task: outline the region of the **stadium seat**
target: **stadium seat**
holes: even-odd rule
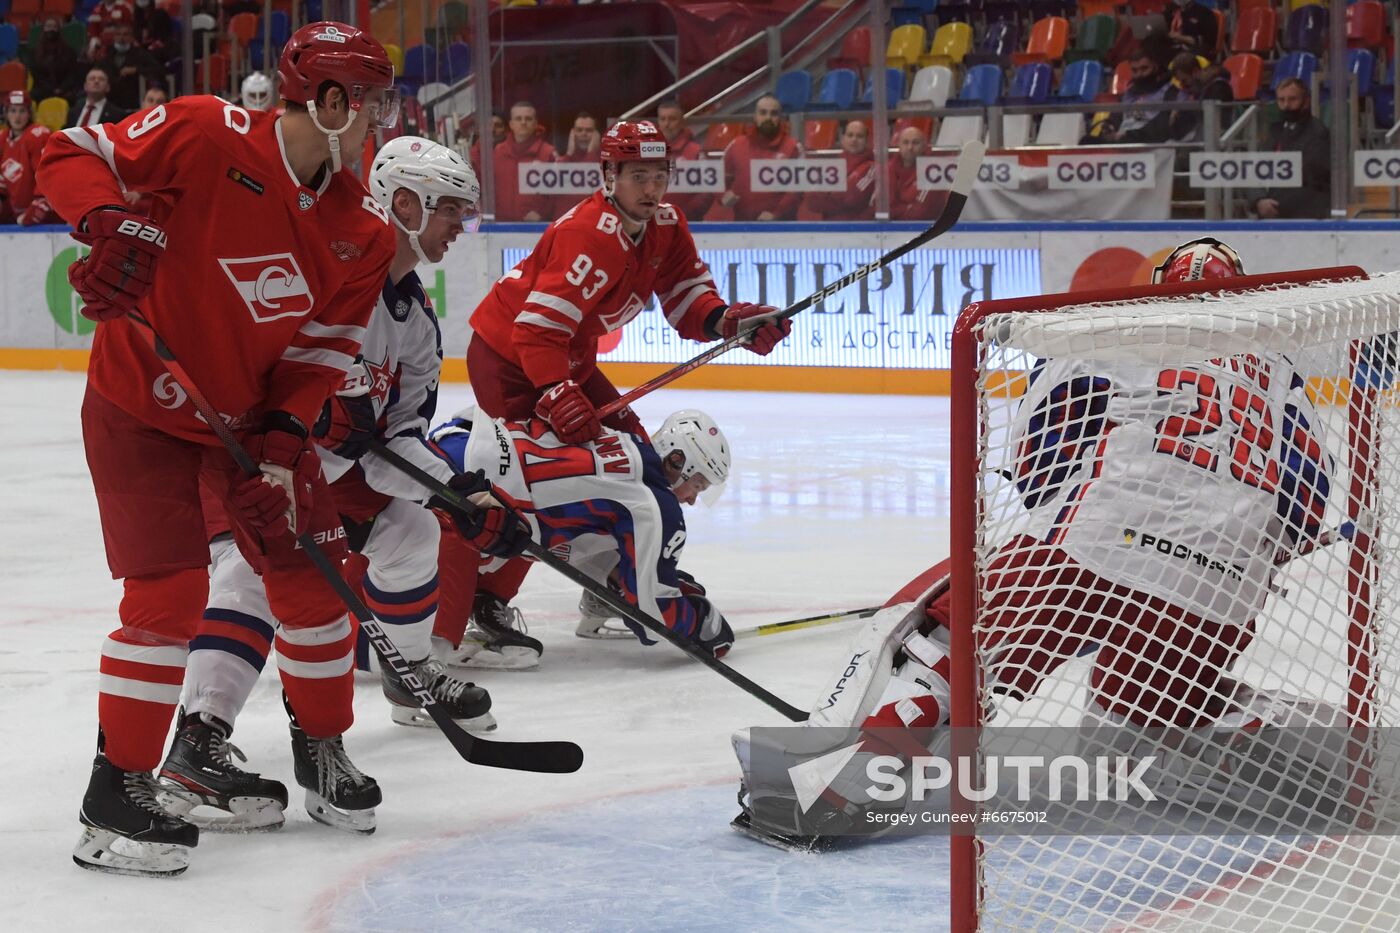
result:
[[[1071,63],[1065,68],[1055,95],[1057,102],[1091,104],[1097,98],[1102,85],[1104,69],[1100,61],[1086,59]]]
[[[854,102],[858,88],[858,80],[855,72],[848,68],[830,69],[824,77],[816,98],[809,103],[809,109],[841,110],[850,108]]]
[[[1377,49],[1385,42],[1386,13],[1384,6],[1376,0],[1359,0],[1346,8],[1346,30],[1348,47],[1354,48]]]
[[[1109,93],[1113,98],[1121,98],[1131,81],[1131,66],[1129,61],[1120,61],[1113,71],[1110,84]]]
[[[1252,53],[1238,53],[1225,60],[1223,66],[1229,74],[1234,98],[1241,101],[1253,100],[1258,97],[1263,75],[1263,62],[1259,55]]]
[[[472,72],[472,52],[470,44],[460,41],[454,41],[447,48],[447,80],[454,83],[467,77]]]
[[[1128,7],[1132,16],[1139,16],[1159,15],[1164,13],[1172,0],[1129,0]]]
[[[1235,6],[1237,14],[1242,14],[1247,11],[1260,8],[1273,9],[1276,4],[1275,0],[1236,0]]]
[[[436,50],[431,46],[420,44],[408,48],[404,54],[404,69],[401,77],[406,81],[416,86],[431,80],[435,80],[438,75],[438,67]]]
[[[1285,26],[1283,46],[1286,51],[1291,52],[1303,51],[1319,55],[1324,49],[1329,12],[1325,7],[1314,5],[1309,5],[1294,9],[1290,14]]]
[[[915,66],[924,53],[927,40],[927,35],[923,25],[912,25],[897,26],[891,31],[884,60],[887,68],[907,69]]]
[[[805,111],[811,99],[812,87],[812,75],[803,68],[781,74],[776,84],[775,93],[785,112]]]
[[[1347,69],[1356,88],[1359,97],[1364,98],[1371,95],[1375,68],[1375,55],[1371,50],[1363,48],[1355,48],[1347,50]]]
[[[838,54],[827,62],[828,69],[845,68],[858,74],[869,67],[871,56],[871,31],[869,27],[862,26],[851,30],[842,41]]]
[[[1016,21],[999,20],[988,24],[977,46],[976,51],[970,52],[964,57],[964,65],[976,65],[994,63],[1005,67],[1019,42],[1020,29]]]
[[[31,18],[42,11],[42,4],[41,0],[12,0],[10,10],[8,15],[13,17],[21,15],[25,15]]]
[[[934,144],[940,148],[953,147],[960,147],[966,143],[983,137],[983,116],[975,115],[945,117],[940,123],[937,137]]]
[[[42,0],[42,13],[65,17],[72,16],[75,8],[74,0]]]
[[[887,105],[897,105],[903,98],[905,82],[905,71],[901,68],[888,66],[885,70],[886,100]],[[866,105],[873,105],[876,74],[872,71],[870,77],[867,81],[861,102]]]
[[[922,68],[915,74],[908,98],[904,103],[925,105],[940,109],[944,106],[952,91],[953,83],[953,74],[951,69],[943,65],[930,65]]]
[[[404,62],[404,54],[402,50],[398,45],[390,43],[385,43],[384,48],[396,74],[402,74]]]
[[[0,92],[5,92],[17,90],[27,90],[28,82],[27,70],[21,61],[13,60],[0,65]]]
[[[39,102],[36,107],[35,118],[37,122],[56,132],[62,129],[66,124],[69,111],[69,103],[66,99],[59,97],[49,97]]]
[[[208,79],[207,85],[210,91],[217,93],[228,90],[230,79],[230,64],[228,56],[220,52],[213,52],[198,63],[195,76],[196,84],[202,93],[205,86],[206,74]]]
[[[838,130],[838,121],[830,118],[815,118],[806,120],[804,124],[804,147],[807,152],[836,148]]]
[[[269,28],[272,48],[280,54],[280,50],[290,38],[291,32],[291,21],[287,11],[274,9],[269,16]]]
[[[1286,54],[1276,63],[1270,88],[1271,93],[1276,91],[1279,84],[1286,78],[1296,78],[1300,80],[1307,86],[1311,86],[1311,79],[1318,66],[1318,57],[1308,51],[1294,51]]]
[[[987,63],[974,66],[967,71],[957,99],[949,102],[949,106],[990,106],[996,104],[1001,97],[1003,73],[999,65]]]
[[[18,30],[12,25],[8,23],[0,23],[0,62],[5,62],[15,58],[18,54],[19,42]]]
[[[1036,145],[1065,147],[1078,145],[1084,135],[1085,116],[1081,113],[1051,113],[1043,116],[1036,135]]]
[[[1052,66],[1047,62],[1034,62],[1021,65],[1013,75],[1011,86],[1005,99],[1009,104],[1036,105],[1045,103],[1050,95],[1053,72]]]
[[[470,13],[466,4],[456,0],[447,0],[439,10],[437,22],[440,29],[445,35],[454,38],[462,34],[468,26],[470,19]]]
[[[1289,0],[1289,5],[1290,9],[1295,11],[1306,6],[1316,5],[1325,7],[1324,0]]]
[[[933,118],[925,116],[907,116],[897,119],[892,129],[890,136],[892,143],[905,128],[917,128],[927,139],[932,138],[933,126]]]
[[[1058,16],[1047,16],[1034,23],[1024,51],[1012,54],[1012,63],[1018,66],[1033,62],[1058,62],[1063,59],[1068,44],[1069,34],[1069,24],[1065,18]]]
[[[743,135],[747,128],[748,124],[741,122],[724,122],[710,125],[709,129],[706,131],[703,146],[703,151],[710,152],[722,152],[733,139]]]
[[[1121,5],[1117,0],[1080,0],[1078,8],[1081,19],[1085,21],[1099,15],[1117,16],[1117,7]]]
[[[231,16],[228,20],[227,26],[229,34],[239,42],[245,48],[258,33],[258,16],[250,12],[242,12]]]
[[[973,32],[971,26],[965,22],[951,22],[940,25],[934,35],[929,51],[919,58],[920,65],[941,65],[946,66],[960,64],[972,47]]]
[[[1235,53],[1244,53],[1269,54],[1275,46],[1277,34],[1276,15],[1272,6],[1263,6],[1239,11],[1236,27],[1230,46],[1231,51]]]
[[[1066,54],[1066,61],[1071,62],[1086,60],[1103,61],[1113,47],[1118,37],[1119,27],[1117,17],[1110,14],[1098,14],[1090,17],[1081,23],[1072,49]]]
[[[920,9],[913,7],[901,6],[891,8],[889,20],[892,27],[897,28],[910,25],[916,25],[923,29],[924,15]]]
[[[84,22],[74,21],[69,21],[62,26],[60,32],[64,42],[78,54],[83,54],[86,48],[87,40],[86,26]]]

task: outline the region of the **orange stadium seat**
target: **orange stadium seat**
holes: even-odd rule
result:
[[[1277,38],[1277,24],[1275,11],[1271,6],[1240,10],[1233,38],[1230,47],[1232,52],[1267,54],[1273,49]]]
[[[1024,52],[1012,53],[1012,63],[1018,65],[1046,61],[1054,63],[1063,59],[1069,40],[1069,23],[1064,17],[1049,16],[1036,21],[1033,26]]]
[[[1257,99],[1263,75],[1263,63],[1261,58],[1253,53],[1238,53],[1225,60],[1222,65],[1230,76],[1234,98],[1241,101]]]
[[[809,151],[835,148],[838,129],[838,121],[830,118],[806,119],[804,126],[804,148]]]
[[[703,150],[709,152],[722,152],[733,139],[743,134],[748,124],[741,122],[724,122],[711,125],[705,135]]]

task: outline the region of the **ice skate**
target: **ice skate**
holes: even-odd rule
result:
[[[172,877],[183,873],[188,866],[189,850],[198,844],[198,827],[164,811],[157,802],[155,781],[150,773],[123,770],[114,766],[100,751],[94,759],[92,773],[79,815],[84,830],[72,855],[74,862],[82,868],[119,874],[154,877]]]
[[[288,799],[287,789],[281,782],[242,770],[232,760],[247,761],[242,752],[228,741],[231,728],[212,715],[192,714],[182,717],[181,726],[159,775],[159,802],[170,812],[208,831],[244,832],[274,830],[282,826]]]
[[[576,628],[576,635],[581,638],[598,639],[635,639],[635,635],[621,621],[621,616],[611,607],[599,597],[589,590],[583,590],[578,607],[580,618]]]
[[[521,613],[494,595],[480,591],[476,598],[471,621],[463,636],[461,645],[451,651],[444,660],[450,666],[474,669],[503,670],[527,670],[537,667],[543,646],[540,641],[527,635]]]
[[[312,819],[337,829],[366,835],[373,833],[376,827],[374,809],[383,799],[375,779],[362,773],[351,761],[343,746],[343,737],[312,738],[301,729],[288,704],[287,709],[292,718],[290,729],[296,781],[305,789],[305,806]]]
[[[490,711],[491,699],[488,691],[471,683],[454,677],[446,671],[442,662],[431,657],[410,665],[414,673],[425,688],[453,719],[469,731],[488,732],[496,729],[497,723]],[[383,691],[391,706],[391,719],[397,723],[410,726],[430,727],[435,725],[432,717],[422,709],[414,695],[397,682],[387,671],[381,671]]]

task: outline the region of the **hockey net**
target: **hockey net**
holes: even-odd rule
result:
[[[1007,729],[1142,728],[1172,760],[1178,793],[1166,804],[1114,803],[1124,818],[1134,806],[1157,807],[1154,831],[1048,835],[977,832],[952,839],[954,929],[1400,929],[1400,839],[1393,834],[1395,751],[1384,730],[1400,721],[1400,609],[1400,409],[1395,334],[1400,331],[1400,274],[1367,278],[1355,268],[1271,276],[984,303],[966,308],[954,332],[952,412],[953,724],[976,738],[983,769],[988,734]],[[1352,737],[1324,754],[1296,738],[1299,727]],[[1296,815],[1301,806],[1304,826],[1286,833],[1240,816]]]

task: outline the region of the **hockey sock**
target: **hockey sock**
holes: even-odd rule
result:
[[[120,612],[123,627],[106,636],[100,663],[98,715],[100,727],[106,738],[105,754],[115,767],[131,771],[150,771],[159,765],[173,714],[179,700],[187,656],[187,645],[208,593],[207,572],[202,568],[125,580]]]
[[[533,562],[518,558],[508,561],[498,569],[482,575],[479,584],[479,588],[497,597],[508,604],[518,593]]]
[[[434,619],[438,609],[439,595],[438,575],[434,574],[426,583],[402,590],[391,589],[376,580],[377,575],[372,565],[364,581],[365,600],[368,607],[383,625],[386,634],[410,664],[428,657]]]
[[[281,628],[275,638],[279,669],[284,688],[302,729],[312,738],[330,738],[344,733],[352,722],[354,628],[346,615],[328,625],[302,629]]]
[[[274,626],[256,616],[216,606],[206,609],[195,638],[190,643],[185,704],[187,713],[209,713],[230,724],[235,722],[263,669],[274,638]]]
[[[439,574],[440,582],[439,605],[431,634],[443,639],[454,647],[459,646],[471,616],[477,587],[480,553],[469,546],[455,531],[444,530],[439,541]]]

